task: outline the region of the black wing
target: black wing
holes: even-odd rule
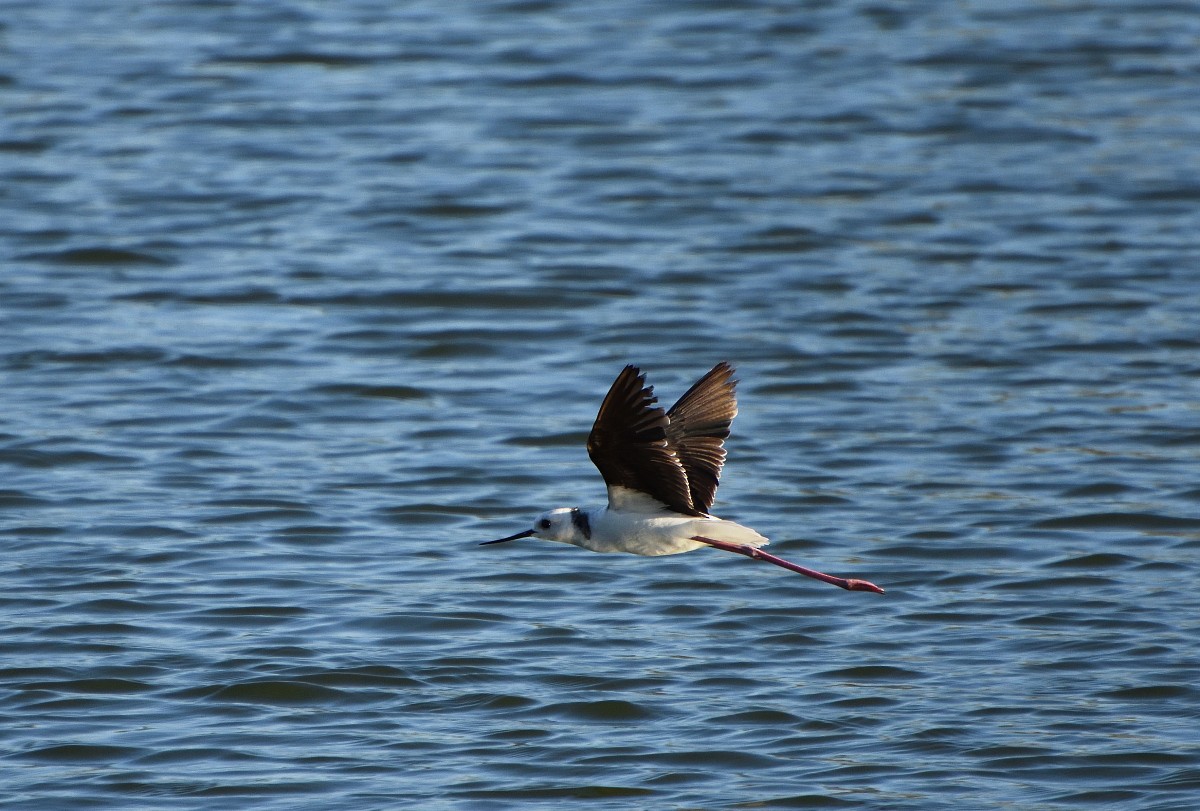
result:
[[[686,473],[692,503],[695,511],[707,513],[711,508],[719,482],[719,477],[726,455],[722,440],[729,436],[731,423],[737,413],[734,370],[727,362],[720,362],[689,389],[667,413],[669,423],[666,429],[667,443],[675,452]]]
[[[645,385],[645,377],[636,366],[629,365],[624,368],[613,383],[600,408],[587,442],[588,453],[609,487],[621,487],[643,493],[676,512],[688,515],[705,514],[694,506],[685,468],[668,439],[670,420],[662,408],[657,406],[652,387]]]

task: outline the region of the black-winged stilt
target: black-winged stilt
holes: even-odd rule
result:
[[[638,367],[627,365],[616,378],[602,404],[587,441],[588,454],[607,484],[608,506],[594,509],[560,508],[540,514],[531,529],[480,545],[503,543],[529,537],[572,544],[598,553],[623,552],[647,556],[675,554],[709,546],[771,563],[848,590],[884,593],[883,589],[865,580],[840,578],[804,567],[760,550],[769,540],[752,529],[709,514],[726,454],[723,444],[736,413],[734,368],[722,361],[692,386],[669,410],[664,411]]]

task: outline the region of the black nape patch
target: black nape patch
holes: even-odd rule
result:
[[[572,522],[574,526],[586,539],[590,540],[591,534],[590,521],[587,514],[579,508],[572,508],[571,513]]]

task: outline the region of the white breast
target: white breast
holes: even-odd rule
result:
[[[579,543],[581,547],[597,552],[622,552],[647,556],[671,555],[691,551],[707,545],[690,539],[695,535],[758,547],[769,542],[766,538],[753,530],[735,523],[714,517],[699,518],[667,512],[631,512],[602,509],[591,514],[592,537]]]

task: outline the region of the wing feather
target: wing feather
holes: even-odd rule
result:
[[[729,436],[732,422],[737,413],[734,368],[723,360],[699,380],[667,412],[666,440],[678,458],[686,474],[692,506],[699,512],[708,513],[714,500],[726,454],[722,441]]]
[[[652,387],[645,384],[645,377],[636,366],[628,365],[617,377],[602,403],[587,442],[588,454],[610,488],[620,487],[642,492],[676,512],[688,515],[703,515],[705,511],[696,508],[684,463],[672,445],[671,420],[658,403]]]

